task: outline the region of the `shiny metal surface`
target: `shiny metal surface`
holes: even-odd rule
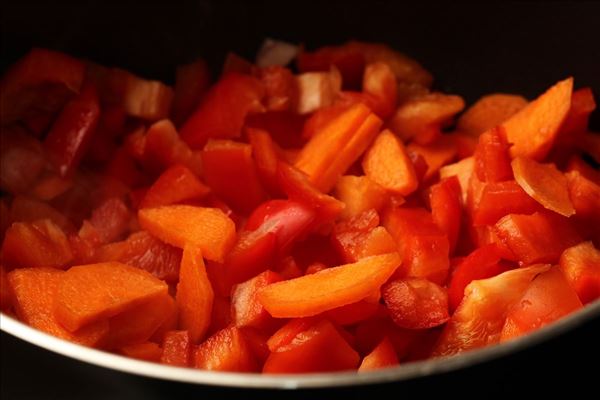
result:
[[[555,323],[529,335],[510,342],[464,353],[460,355],[405,364],[383,370],[365,373],[347,372],[314,374],[272,375],[213,372],[187,368],[172,367],[133,359],[77,345],[49,335],[34,329],[4,314],[0,314],[0,329],[23,340],[59,354],[92,364],[128,373],[166,380],[209,385],[236,387],[286,389],[333,387],[393,382],[428,376],[456,370],[499,358],[543,342],[578,327],[594,318],[600,318],[600,299],[585,308]]]

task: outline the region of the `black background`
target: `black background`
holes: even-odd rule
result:
[[[214,71],[218,71],[228,49],[252,59],[263,38],[270,37],[305,43],[309,49],[319,45],[340,43],[351,38],[386,42],[415,58],[433,73],[439,90],[463,95],[469,103],[489,92],[517,92],[532,98],[560,79],[573,74],[576,87],[590,86],[600,94],[600,2],[460,3],[369,1],[210,1],[160,2],[60,1],[2,0],[0,66],[3,70],[32,46],[53,48],[109,65],[121,66],[147,77],[173,81],[174,66],[201,56],[208,59]],[[598,393],[600,323],[598,319],[560,338],[504,359],[449,374],[394,384],[326,391],[272,392],[246,391],[169,383],[116,372],[74,361],[27,344],[4,333],[0,337],[0,399],[89,399],[228,398],[258,397],[265,398],[364,398],[368,396],[403,398],[414,395],[424,399],[433,394],[467,397],[511,397],[527,392],[534,395],[552,394],[567,388],[571,396]],[[595,112],[593,126],[598,129],[600,112]]]

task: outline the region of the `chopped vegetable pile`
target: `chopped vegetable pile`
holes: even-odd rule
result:
[[[573,77],[559,81],[531,102],[518,94],[491,93],[466,108],[461,96],[432,90],[432,76],[414,60],[384,45],[354,41],[313,51],[269,39],[253,63],[230,53],[219,76],[213,80],[203,59],[177,68],[174,87],[51,50],[33,49],[5,72],[0,83],[1,126],[0,217],[1,250],[0,308],[30,326],[69,341],[131,357],[177,366],[220,371],[295,373],[348,370],[366,371],[431,357],[446,356],[514,339],[555,321],[600,298],[600,135],[588,131],[588,119],[596,105],[590,88],[574,89]]]

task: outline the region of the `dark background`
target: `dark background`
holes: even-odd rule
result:
[[[600,94],[600,2],[472,3],[449,4],[432,2],[356,1],[173,1],[119,2],[83,0],[76,2],[59,1],[1,0],[0,69],[4,69],[33,46],[54,48],[108,65],[124,67],[146,77],[173,81],[175,65],[203,56],[215,71],[219,70],[226,52],[230,50],[251,59],[265,36],[303,43],[310,49],[325,44],[337,44],[349,39],[383,41],[415,58],[434,74],[437,89],[462,95],[469,103],[489,92],[516,92],[532,98],[557,81],[569,75],[574,75],[576,87],[590,86]],[[4,333],[0,337],[0,399],[44,398],[49,399],[150,399],[176,396],[213,398],[259,396],[263,398],[331,397],[362,398],[368,396],[395,397],[413,395],[425,398],[434,393],[465,397],[501,395],[505,397],[521,394],[553,394],[561,388],[568,388],[573,396],[597,389],[600,323],[597,319],[567,335],[511,357],[450,374],[389,385],[321,392],[269,393],[175,384],[128,375],[80,363],[29,345]],[[598,130],[600,113],[596,111],[592,124]]]

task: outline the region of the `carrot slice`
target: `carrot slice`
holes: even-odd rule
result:
[[[362,162],[363,169],[367,177],[387,190],[406,196],[416,190],[419,182],[413,165],[402,142],[389,130],[385,130],[378,135],[371,147],[366,153]]]
[[[423,178],[423,180],[428,180],[435,176],[435,175],[440,169],[442,167],[455,159],[457,152],[456,143],[449,137],[443,136],[432,144],[428,145],[421,145],[414,142],[410,143],[407,147],[407,150],[422,156],[427,164],[427,169]]]
[[[511,163],[515,179],[524,191],[547,209],[554,211],[564,216],[568,217],[576,213],[569,197],[569,191],[565,175],[558,170],[554,164],[540,164],[527,157],[517,157]]]
[[[108,331],[108,320],[102,320],[87,326],[73,333],[65,329],[57,320],[53,312],[53,305],[59,284],[66,272],[51,268],[38,267],[36,268],[23,268],[12,271],[7,276],[8,284],[14,296],[13,306],[20,320],[37,329],[55,336],[80,344],[90,346],[99,346]]]
[[[71,331],[75,331],[83,326],[105,318],[114,316],[167,293],[167,285],[147,272],[140,269],[116,262],[92,264],[73,267],[64,273],[58,285],[54,310],[57,320],[66,328]]]
[[[501,124],[516,113],[526,106],[528,102],[524,97],[517,95],[499,93],[495,93],[482,97],[466,110],[464,114],[458,119],[457,126],[458,130],[472,136],[476,136]]]
[[[117,315],[109,319],[109,331],[105,340],[105,347],[112,349],[135,344],[142,343],[150,339],[160,326],[169,318],[176,307],[173,299],[169,294],[164,294],[148,301],[138,306]]]
[[[183,205],[174,205],[140,210],[138,214],[140,226],[153,235],[167,243],[183,249],[187,243],[200,247],[204,257],[212,261],[223,262],[225,256],[235,241],[235,225],[232,220],[219,209],[215,208],[206,208]]]
[[[203,197],[211,190],[199,180],[189,168],[179,164],[172,166],[160,175],[158,179],[154,182],[147,192],[139,208],[149,208],[177,203],[184,201]]]
[[[317,188],[326,193],[334,186],[336,181],[345,171],[364,151],[378,132],[381,125],[381,120],[370,112],[369,108],[362,104],[357,104],[342,113],[316,133],[304,147],[298,156],[295,166],[308,175],[310,180]]]
[[[326,269],[316,273],[289,280],[268,285],[258,293],[258,298],[268,312],[276,318],[287,318],[311,316],[335,308],[358,301],[368,296],[380,287],[394,272],[401,262],[400,256],[395,252],[383,255],[368,257],[354,263]]]
[[[557,83],[502,124],[506,132],[508,142],[513,144],[510,150],[511,157],[524,156],[539,160],[543,159],[548,153],[570,108],[573,83],[574,78],[570,77]]]
[[[370,371],[396,365],[399,363],[395,350],[389,338],[385,336],[381,341],[362,361],[357,371]]]
[[[202,256],[201,250],[190,245],[184,248],[183,256],[180,270],[179,281],[177,287],[176,300],[179,311],[179,326],[183,329],[188,330],[191,338],[192,342],[197,343],[203,338],[207,331],[210,324],[214,295],[212,287],[207,275]]]

